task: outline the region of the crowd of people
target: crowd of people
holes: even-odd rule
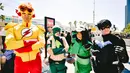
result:
[[[120,73],[122,72],[124,68],[123,63],[127,63],[129,60],[128,53],[127,55],[126,47],[125,43],[123,39],[116,35],[112,34],[110,29],[112,25],[112,23],[107,19],[103,19],[96,25],[102,33],[101,38],[103,39],[101,40],[96,39],[92,40],[92,38],[91,29],[88,29],[81,25],[78,25],[74,31],[70,32],[66,32],[64,31],[62,32],[61,28],[58,26],[47,27],[46,31],[43,26],[39,25],[33,25],[31,20],[35,17],[34,10],[31,4],[29,3],[23,3],[21,4],[20,4],[18,8],[20,8],[15,12],[22,18],[22,22],[21,24],[13,23],[8,23],[5,27],[6,35],[4,43],[4,47],[1,55],[0,56],[0,66],[2,63],[1,69],[1,73],[42,73],[42,63],[45,62],[49,66],[51,73],[67,73],[67,68],[65,65],[66,61],[67,62],[74,65],[75,69],[75,73],[90,73],[93,69],[95,73]],[[46,61],[42,61],[41,58],[41,54],[40,49],[45,49],[48,51],[46,52],[41,52],[44,53],[48,53],[48,56],[44,59],[48,59]],[[44,33],[47,32],[47,34]]]

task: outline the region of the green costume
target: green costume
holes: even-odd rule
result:
[[[69,52],[72,54],[77,54],[76,60],[75,63],[75,73],[90,73],[91,69],[92,71],[90,60],[91,53],[90,55],[90,50],[87,50],[84,46],[81,41],[77,41],[76,38],[73,38],[72,41],[72,43],[69,49]],[[75,32],[74,34],[76,34]],[[89,42],[88,43],[89,45]],[[89,48],[90,48],[90,47],[89,46]]]
[[[54,34],[58,32],[60,32],[60,28],[57,27],[53,29],[53,39],[51,41],[51,45],[47,45],[50,47],[52,47],[52,52],[53,50],[54,55],[58,55],[64,53],[65,53],[63,42],[62,38],[58,37],[57,38]],[[67,66],[66,68],[65,64],[65,59],[61,61],[55,61],[49,58],[50,67],[51,73],[66,73]]]

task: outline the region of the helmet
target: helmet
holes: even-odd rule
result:
[[[108,19],[104,19],[100,21],[96,26],[97,26],[99,30],[104,28],[109,27],[109,28],[113,25],[111,23]]]
[[[78,25],[76,28],[77,33],[78,32],[85,31],[85,26],[83,25]]]
[[[33,18],[35,17],[34,10],[31,3],[27,2],[28,3],[21,3],[18,7],[19,10],[16,9],[16,14],[17,12],[18,16],[21,16],[23,11],[25,13],[28,14],[29,12],[29,15],[30,13]],[[19,11],[20,11],[20,12],[19,13]]]

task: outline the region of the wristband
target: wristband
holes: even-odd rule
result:
[[[68,57],[69,55],[69,53],[65,52],[64,55],[64,57]]]

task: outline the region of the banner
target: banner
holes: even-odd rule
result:
[[[51,32],[53,27],[55,24],[55,19],[50,17],[45,17],[45,31],[46,29],[45,36],[45,59],[47,56],[47,45],[46,47],[47,39],[47,33]]]

